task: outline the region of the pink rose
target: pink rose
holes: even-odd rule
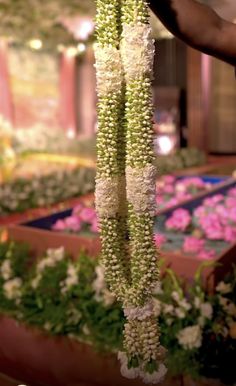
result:
[[[165,224],[167,229],[172,230],[174,230],[185,231],[191,223],[191,216],[189,212],[185,209],[181,208],[180,209],[176,209],[173,213],[171,217],[167,220]]]
[[[82,222],[89,223],[89,224],[93,222],[93,221],[96,216],[95,209],[91,207],[85,207],[80,211],[79,216],[79,217]]]
[[[97,218],[95,217],[92,222],[90,229],[90,231],[94,233],[98,233],[99,231],[99,226]]]
[[[82,226],[80,219],[76,216],[69,216],[71,217],[67,217],[64,222],[65,222],[66,229],[75,232],[79,232],[81,229],[81,224]]]
[[[225,241],[232,243],[230,242],[236,242],[236,227],[226,226],[224,230],[224,237]]]
[[[228,196],[235,197],[236,197],[236,187],[233,188],[228,191]]]
[[[205,250],[207,249],[203,249],[198,255],[199,258],[203,260],[206,260],[213,259],[216,255],[215,251],[211,249]]]
[[[183,251],[186,253],[198,253],[204,248],[205,244],[205,240],[196,238],[197,237],[189,236],[184,238]]]
[[[66,225],[64,221],[62,220],[57,220],[56,222],[52,227],[53,230],[58,231],[64,231],[66,229]]]
[[[165,236],[161,234],[155,234],[154,236],[154,240],[157,247],[159,248],[163,247],[162,246],[166,241],[167,240]]]
[[[176,179],[174,176],[170,175],[166,175],[162,177],[162,179],[165,183],[166,184],[174,184]]]

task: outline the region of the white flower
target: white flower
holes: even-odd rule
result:
[[[174,319],[170,318],[167,318],[166,321],[167,325],[170,326],[173,324]]]
[[[163,289],[161,287],[161,283],[159,282],[157,282],[152,292],[153,295],[159,295],[163,294]]]
[[[4,280],[9,280],[12,276],[13,272],[12,274],[11,261],[8,259],[7,259],[2,263],[1,268],[1,274]]]
[[[206,317],[200,316],[200,318],[199,316],[197,320],[200,327],[204,327],[206,319],[204,318]]]
[[[201,304],[201,299],[199,297],[195,297],[194,300],[194,305],[196,309],[199,309]]]
[[[208,302],[201,304],[200,307],[200,311],[202,316],[208,319],[212,319],[213,314],[213,310],[212,305]]]
[[[4,293],[7,299],[11,300],[19,298],[21,296],[21,292],[22,280],[19,278],[15,278],[13,279],[8,281],[3,284],[3,287]]]
[[[33,289],[37,289],[40,282],[42,278],[42,277],[39,273],[33,280],[32,278],[31,285]]]
[[[95,270],[96,274],[96,279],[93,281],[92,286],[93,290],[95,291],[96,295],[100,295],[102,291],[106,288],[105,277],[104,278],[105,272],[104,266],[98,265]]]
[[[161,301],[155,298],[153,298],[153,315],[157,317],[160,316],[161,310]]]
[[[82,329],[83,332],[86,336],[90,335],[90,331],[87,325],[85,324]]]
[[[60,284],[62,288],[62,293],[64,294],[74,286],[78,284],[78,271],[74,264],[72,264],[72,263],[68,265],[67,270],[67,276],[65,280],[60,283]]]
[[[157,384],[163,382],[165,376],[167,372],[167,369],[165,365],[161,363],[159,366],[158,371],[156,371],[151,374],[146,372],[142,372],[141,375],[141,377],[144,383],[149,384]]]
[[[176,316],[180,319],[186,318],[185,317],[186,315],[184,310],[178,307],[178,308],[175,309]]]
[[[201,329],[199,325],[197,325],[193,326],[187,327],[183,329],[177,334],[177,338],[179,343],[184,349],[189,350],[200,347],[202,343],[202,333]]]
[[[128,359],[126,353],[122,352],[118,352],[118,359],[120,360],[121,364],[121,370],[120,370],[123,377],[130,379],[134,379],[138,377],[140,373],[140,371],[139,367],[135,368],[128,368]]]
[[[179,306],[183,308],[184,310],[189,311],[191,308],[191,304],[187,302],[188,301],[184,298],[180,301],[179,302]]]
[[[174,306],[171,304],[164,304],[163,307],[163,313],[167,314],[171,314],[171,316],[174,312]]]
[[[109,290],[105,289],[104,291],[103,289],[103,299],[105,306],[110,306],[114,303],[116,299],[115,295],[111,292]]]
[[[216,291],[221,293],[223,294],[227,294],[231,292],[232,292],[232,287],[230,283],[226,283],[222,281],[217,285],[216,290]]]
[[[180,300],[180,295],[177,291],[173,291],[171,295],[173,299],[177,302],[181,301]]]
[[[138,319],[139,320],[143,320],[153,315],[153,302],[151,299],[145,306],[141,307],[125,307],[124,310],[124,315],[130,320]]]
[[[64,248],[65,247],[61,247],[57,249],[48,249],[47,252],[47,257],[43,259],[38,263],[37,268],[37,272],[41,273],[45,268],[50,267],[54,267],[59,261],[63,260],[65,255]]]

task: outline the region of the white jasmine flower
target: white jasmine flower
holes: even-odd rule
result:
[[[201,329],[199,325],[197,325],[193,326],[187,327],[183,329],[177,334],[177,338],[179,343],[184,349],[189,350],[200,347],[202,343],[202,333]]]
[[[163,382],[164,379],[167,372],[167,369],[165,365],[161,363],[159,366],[158,371],[156,371],[151,374],[146,372],[142,372],[141,375],[141,377],[144,383],[149,384],[157,384]]]
[[[142,307],[125,307],[124,309],[124,313],[126,317],[130,320],[138,319],[139,320],[143,320],[153,315],[153,302],[152,300],[144,306]]]
[[[201,304],[200,309],[201,315],[206,318],[208,319],[212,319],[213,313],[213,309],[212,305],[208,302]]]
[[[9,280],[12,276],[13,275],[11,265],[11,261],[8,259],[7,259],[2,263],[1,268],[1,274],[4,280]]]
[[[153,315],[157,317],[159,317],[161,313],[161,301],[157,300],[159,299],[153,298]]]
[[[153,295],[159,295],[163,294],[163,290],[161,286],[161,283],[159,282],[157,282],[152,292]]]
[[[221,293],[223,294],[227,294],[231,292],[232,292],[232,287],[230,283],[226,283],[222,281],[217,285],[216,290],[216,291]]]
[[[134,379],[138,377],[140,373],[140,371],[139,367],[135,368],[128,368],[128,359],[126,353],[122,352],[118,352],[118,359],[120,360],[121,366],[121,374],[126,378],[130,379]]]
[[[21,292],[22,280],[19,278],[15,278],[13,279],[8,281],[3,284],[3,288],[5,296],[7,299],[11,300],[19,298],[21,296]]]

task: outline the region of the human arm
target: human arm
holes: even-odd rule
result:
[[[215,11],[206,5],[201,4],[194,0],[150,0],[150,7],[153,11],[167,28],[169,31],[189,45],[205,53],[213,56],[235,66],[236,64],[236,25],[223,19],[217,15]]]

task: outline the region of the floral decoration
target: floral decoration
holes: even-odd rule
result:
[[[98,109],[98,119],[96,197],[96,206],[101,233],[103,262],[106,278],[110,289],[122,303],[127,321],[124,328],[124,350],[119,354],[122,374],[130,378],[141,377],[146,383],[160,383],[167,371],[163,363],[164,355],[159,340],[159,334],[153,309],[152,292],[158,281],[157,254],[153,237],[154,219],[156,211],[155,192],[156,170],[154,160],[152,118],[153,110],[152,106],[151,87],[154,53],[154,42],[151,36],[151,28],[149,24],[148,6],[145,0],[131,0],[125,1],[111,0],[97,0],[97,16],[96,20],[97,42],[95,51],[97,75]]]

